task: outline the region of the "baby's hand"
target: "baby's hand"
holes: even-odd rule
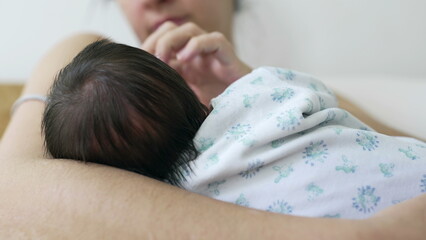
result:
[[[193,23],[187,23],[179,26],[171,22],[166,22],[159,27],[155,32],[146,39],[141,48],[156,56],[168,64],[180,73],[184,78],[203,104],[208,105],[211,99],[215,97],[225,90],[226,87],[239,78],[251,72],[251,68],[242,62],[236,55],[231,44],[222,33],[216,32],[208,33]]]

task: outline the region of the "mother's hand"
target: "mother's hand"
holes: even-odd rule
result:
[[[155,32],[146,39],[142,46],[142,49],[156,56],[168,64],[180,73],[184,78],[203,104],[208,105],[211,99],[215,97],[225,90],[231,83],[250,72],[252,69],[242,62],[236,55],[231,44],[222,33],[216,32],[208,33],[193,23],[187,23],[179,26],[171,22],[166,22],[159,27]]]

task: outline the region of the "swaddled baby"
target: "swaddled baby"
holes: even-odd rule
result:
[[[279,68],[260,68],[233,83],[219,96],[211,101],[212,110],[206,119],[208,112],[184,81],[174,70],[151,55],[139,49],[103,40],[88,46],[66,67],[59,73],[51,90],[43,119],[46,149],[56,158],[67,158],[110,165],[143,174],[213,198],[249,207],[281,213],[298,215],[351,218],[364,218],[390,205],[416,196],[426,191],[426,144],[415,139],[391,137],[377,133],[342,109],[337,108],[336,98],[325,86],[308,75]]]
[[[287,214],[321,217],[365,218],[388,206],[416,196],[426,192],[426,144],[415,139],[387,136],[374,131],[344,110],[337,108],[337,102],[333,94],[320,82],[306,74],[278,68],[265,67],[257,69],[232,84],[219,96],[211,101],[213,109],[199,130],[195,139],[197,148],[201,153],[197,159],[190,163],[190,170],[187,175],[186,189],[214,198],[252,208]]]

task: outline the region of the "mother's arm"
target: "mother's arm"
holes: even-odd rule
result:
[[[342,95],[337,93],[336,93],[339,103],[339,107],[346,110],[375,130],[380,133],[382,133],[391,136],[398,136],[413,137],[406,133],[395,129],[375,119],[358,106]]]
[[[374,219],[361,221],[301,218],[269,213],[248,209],[206,198],[133,173],[94,164],[85,164],[69,160],[61,160],[47,159],[43,157],[40,123],[43,106],[40,102],[26,102],[17,109],[4,135],[0,148],[0,239],[18,238],[43,239],[81,238],[88,239],[145,239],[149,238],[162,239],[257,239],[261,238],[270,239],[373,239],[380,233],[397,239],[398,235],[412,231],[419,240],[424,234],[420,214],[424,212],[425,198],[416,200],[402,211],[401,207]],[[66,40],[59,44],[42,60],[29,80],[22,94],[46,94],[56,71],[70,60],[81,48],[100,37],[93,35],[80,35]],[[400,225],[406,226],[396,232],[394,227]],[[391,215],[395,222],[385,221]]]

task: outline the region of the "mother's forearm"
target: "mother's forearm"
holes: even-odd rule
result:
[[[302,218],[270,213],[249,209],[207,198],[139,175],[100,165],[63,160],[32,159],[34,162],[23,162],[18,165],[2,164],[0,171],[0,206],[0,239],[23,237],[31,239],[178,239],[343,239],[363,239],[360,230],[368,230],[358,221]]]

